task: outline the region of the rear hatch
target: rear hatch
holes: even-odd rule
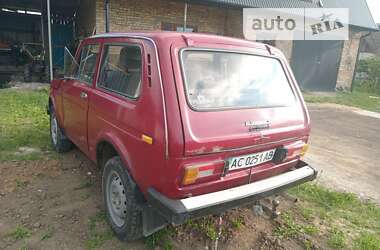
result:
[[[281,60],[270,54],[267,50],[248,51],[243,50],[207,49],[192,47],[172,49],[173,65],[180,68],[180,73],[176,75],[176,79],[184,132],[184,156],[190,156],[228,151],[234,151],[247,148],[268,149],[268,145],[277,145],[283,142],[300,140],[307,125],[306,114],[296,88],[291,81],[291,77],[286,69],[287,65]]]

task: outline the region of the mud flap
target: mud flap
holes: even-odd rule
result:
[[[159,214],[156,209],[151,206],[147,204],[143,207],[142,211],[143,221],[143,236],[146,237],[154,233],[167,226],[168,224],[164,217]]]

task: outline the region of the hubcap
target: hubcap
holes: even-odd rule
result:
[[[127,203],[126,199],[124,186],[119,175],[114,170],[107,178],[106,190],[107,207],[113,221],[118,227],[124,226],[127,211],[126,208]]]
[[[55,115],[53,115],[51,119],[51,133],[53,144],[56,145],[57,143],[57,138],[58,128],[57,121]]]

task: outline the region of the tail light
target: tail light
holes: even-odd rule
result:
[[[308,149],[309,145],[303,141],[298,141],[296,142],[286,146],[285,148],[288,150],[288,154],[286,158],[286,160],[295,159],[293,158],[299,157],[303,157],[306,153]]]
[[[182,185],[188,185],[200,182],[204,182],[217,179],[222,175],[224,169],[225,163],[224,161],[215,161],[213,162],[203,163],[193,164],[185,166],[184,172],[182,180]]]

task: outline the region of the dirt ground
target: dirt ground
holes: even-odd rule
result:
[[[333,104],[308,104],[312,122],[312,132],[310,144],[310,150],[305,159],[313,166],[320,170],[320,174],[319,179],[321,183],[329,187],[342,191],[354,192],[363,198],[371,198],[380,205],[380,164],[379,160],[380,154],[380,114],[349,107]]]
[[[149,249],[148,245],[142,240],[130,243],[121,242],[113,236],[105,220],[101,192],[101,171],[76,149],[58,159],[37,161],[0,163],[0,249],[142,249]],[[248,207],[233,210],[224,215],[225,223],[231,223],[232,219],[241,218],[241,225],[238,229],[231,226],[220,241],[219,249],[304,249],[303,239],[280,240],[273,236],[273,231],[278,223],[263,216],[254,215],[252,207]],[[175,233],[171,240],[171,244],[174,249],[213,249],[214,242],[187,226],[174,229]],[[287,198],[283,198],[280,209],[285,210],[294,204]],[[28,230],[27,236],[19,236],[14,230],[19,227]],[[316,249],[321,248],[315,243]],[[216,217],[211,219],[217,221]]]
[[[149,249],[149,245],[143,240],[125,244],[114,237],[105,220],[101,192],[101,171],[76,149],[68,153],[60,156],[56,159],[20,162],[20,161],[0,163],[0,249],[141,249]],[[313,130],[309,155],[307,159],[312,165],[323,171],[321,175],[320,182],[338,189],[343,189],[380,200],[379,193],[380,187],[378,182],[380,171],[376,157],[380,155],[380,119],[357,114],[356,110],[329,105],[311,105],[310,109],[313,123]],[[309,242],[308,249],[329,249],[319,235],[313,238],[287,239],[275,237],[273,233],[281,222],[254,215],[252,206],[229,211],[223,217],[227,226],[217,249],[305,249],[305,241]],[[173,249],[213,249],[214,242],[200,233],[186,226],[173,229],[175,235],[170,238]],[[287,211],[294,206],[292,199],[283,197],[279,211]],[[237,217],[241,219],[241,226],[231,226]],[[210,218],[216,222],[218,218]]]

